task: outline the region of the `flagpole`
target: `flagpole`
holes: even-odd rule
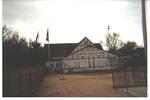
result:
[[[38,43],[39,39],[39,32],[37,32],[36,41],[36,45]]]
[[[49,31],[47,27],[47,36],[46,36],[46,39],[48,41],[48,62],[50,62],[50,44],[49,44]],[[50,65],[49,66],[48,70],[50,70]],[[51,64],[49,63],[49,64]]]
[[[49,72],[51,68],[50,59],[50,48],[49,39],[48,42],[48,50],[49,62],[48,60],[49,64]]]
[[[48,50],[49,62],[50,60],[50,48],[49,39],[48,41]]]

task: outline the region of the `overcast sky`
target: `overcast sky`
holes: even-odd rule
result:
[[[50,43],[76,43],[86,36],[93,42],[105,41],[105,36],[107,32],[107,26],[110,25],[110,32],[120,32],[120,37],[124,42],[128,41],[134,41],[138,43],[138,45],[143,45],[142,23],[141,16],[141,0],[3,0],[3,25],[5,24],[19,31],[19,35],[26,37],[27,39],[31,38],[32,40],[36,39],[37,32],[39,31],[39,42],[46,43],[46,32],[48,27],[49,29]],[[150,23],[150,19],[148,19],[148,23]],[[148,4],[150,5],[149,1]],[[150,13],[147,14],[150,15]]]

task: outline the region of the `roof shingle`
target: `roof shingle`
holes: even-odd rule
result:
[[[71,53],[78,44],[79,43],[62,43],[60,44],[50,44],[50,53],[51,57],[65,57],[71,54]],[[98,43],[94,43],[94,44],[98,49],[103,50],[102,46]],[[45,44],[44,46],[47,50],[48,45],[49,44]]]

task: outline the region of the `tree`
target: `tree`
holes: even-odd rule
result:
[[[5,25],[4,25],[2,29],[3,43],[3,62],[4,68],[20,67],[24,66],[28,64],[26,58],[28,56],[26,56],[28,52],[29,48],[28,50],[28,44],[26,40],[26,38],[22,37],[20,37],[18,32],[13,30],[13,28],[10,28]]]
[[[144,50],[144,48],[139,47],[135,49],[134,50],[134,51],[132,55],[128,61],[127,61],[126,65],[130,67],[134,68],[134,70],[142,70],[140,71],[148,69],[147,68],[147,60],[144,53],[145,53]]]
[[[133,56],[135,49],[139,46],[137,46],[136,42],[132,41],[127,41],[129,42],[125,43],[123,47],[118,50],[119,51],[119,55],[122,56]]]
[[[35,42],[37,41],[32,41],[31,38],[29,42],[28,42],[25,37],[20,37],[18,32],[13,30],[13,28],[10,28],[5,25],[4,25],[2,29],[3,43],[3,68],[9,68],[20,67],[33,66],[39,64],[45,64],[45,63],[47,59],[46,52],[45,53],[45,48],[42,47],[40,43]]]
[[[119,39],[119,33],[114,33],[111,35],[110,33],[106,35],[106,46],[108,47],[108,51],[112,53],[115,53],[117,49],[121,48],[123,46],[123,42]]]
[[[5,25],[4,25],[2,29],[2,32],[3,42],[9,41],[9,40],[13,42],[11,43],[15,43],[14,44],[18,42],[19,41],[19,37],[18,32],[13,30],[13,28],[10,28]]]
[[[30,40],[29,43],[30,52],[29,53],[30,59],[29,57],[30,61],[29,59],[30,63],[35,64],[44,64],[46,61],[44,57],[45,57],[44,52],[43,53],[44,49],[45,48],[41,47],[41,44],[36,42],[37,41],[34,41]]]
[[[37,41],[32,41],[30,38],[29,43],[29,48],[42,48],[40,43],[37,43]]]
[[[143,47],[139,47],[136,42],[132,41],[127,41],[129,42],[125,43],[123,47],[118,50],[119,54],[119,56],[124,56],[128,57],[128,59],[126,63],[125,62],[125,66],[132,68],[135,68],[135,70],[138,69],[146,69],[147,64],[147,60],[144,53],[144,48]]]

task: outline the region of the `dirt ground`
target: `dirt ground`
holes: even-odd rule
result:
[[[85,73],[83,74],[65,74],[62,78],[62,75],[49,75],[45,77],[41,85],[41,87],[38,92],[38,96],[47,97],[47,96],[50,97],[124,97],[129,96],[129,95],[116,89],[113,89],[112,86],[112,79],[111,74],[99,74],[93,73],[95,74],[89,73],[90,74]]]

